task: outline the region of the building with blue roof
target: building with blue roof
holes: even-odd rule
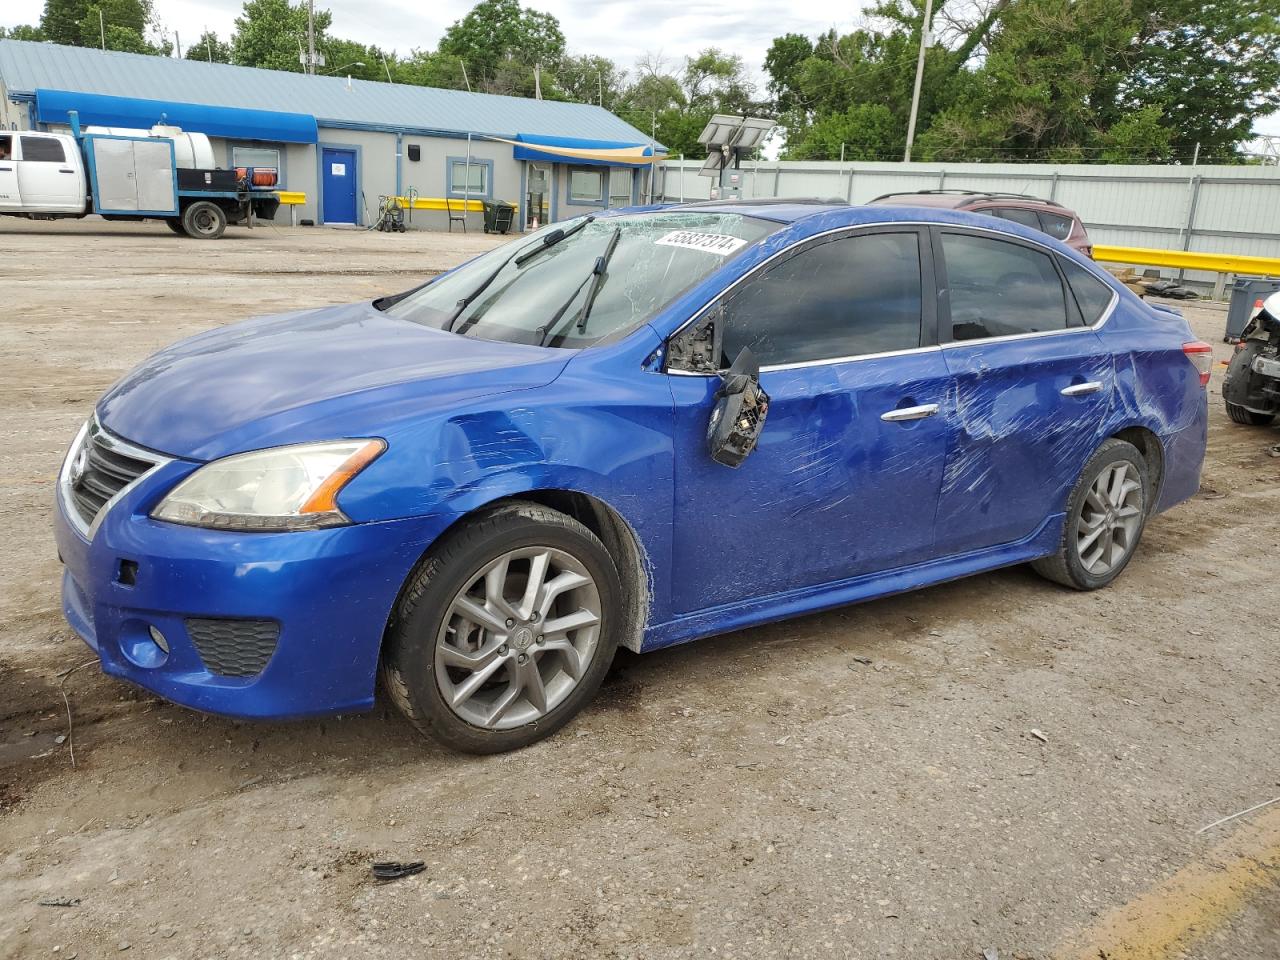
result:
[[[519,207],[516,227],[559,220],[585,212],[640,202],[647,196],[654,163],[665,151],[647,135],[601,107],[253,68],[15,40],[0,40],[0,122],[5,130],[68,130],[70,111],[77,111],[81,126],[147,129],[161,123],[209,135],[221,167],[275,166],[283,189],[307,195],[294,217],[319,223],[366,225],[377,216],[379,196],[504,200]],[[444,228],[446,214],[415,211],[414,226]]]

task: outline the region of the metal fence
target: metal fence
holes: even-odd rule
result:
[[[837,198],[860,204],[887,192],[955,188],[1026,193],[1054,200],[1078,212],[1096,244],[1280,257],[1280,170],[1273,166],[1181,166],[1057,164],[957,164],[808,161],[745,162],[739,173],[743,198],[790,196]],[[709,198],[714,178],[697,176],[703,161],[686,160],[665,162],[657,178],[657,190],[669,201]],[[1189,272],[1186,280],[1212,284],[1214,274]]]

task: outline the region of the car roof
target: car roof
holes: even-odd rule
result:
[[[1055,201],[1028,194],[1002,191],[978,191],[962,189],[936,189],[929,190],[894,192],[875,197],[870,204],[903,204],[960,209],[977,203],[995,201],[1012,205],[1043,206],[1065,209]]]
[[[704,201],[616,211],[620,213],[632,212],[689,210],[736,214],[786,224],[796,224],[808,221],[822,221],[822,227],[835,228],[882,223],[933,223],[959,225],[1006,232],[1043,242],[1047,235],[1015,223],[959,208],[908,204],[874,204],[851,205],[842,201],[825,201],[801,198],[779,198],[763,200]]]

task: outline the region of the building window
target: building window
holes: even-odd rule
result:
[[[280,154],[278,149],[268,148],[233,146],[232,151],[232,166],[237,168],[241,167],[261,169],[272,169],[281,175]]]
[[[569,175],[569,202],[583,204],[604,204],[605,171],[598,168],[570,168]]]
[[[477,197],[487,197],[491,195],[491,183],[492,161],[472,159],[469,164],[466,158],[449,158],[448,192],[450,196]]]

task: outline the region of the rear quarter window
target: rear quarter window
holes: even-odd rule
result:
[[[1074,222],[1072,218],[1058,214],[1041,211],[1039,215],[1045,233],[1059,240],[1066,240],[1071,234]]]
[[[1115,293],[1110,286],[1083,267],[1073,261],[1059,257],[1059,262],[1086,325],[1091,326],[1098,322],[1110,304]]]

